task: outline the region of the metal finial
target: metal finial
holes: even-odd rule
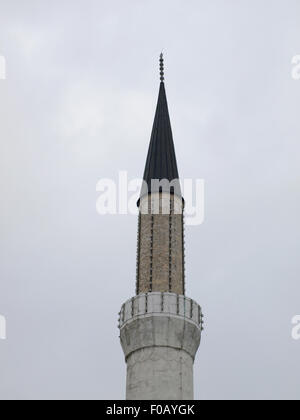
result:
[[[164,62],[163,53],[161,53],[160,56],[160,81],[163,82],[164,82]]]

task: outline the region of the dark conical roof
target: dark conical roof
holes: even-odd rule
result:
[[[176,185],[174,191],[176,194],[181,196],[179,182],[179,178],[174,145],[170,120],[166,95],[165,86],[162,78],[160,85],[158,101],[153,126],[149,149],[143,178],[148,188],[148,193],[155,192],[151,186],[151,180],[165,180],[172,181]],[[142,195],[144,195],[142,188]]]

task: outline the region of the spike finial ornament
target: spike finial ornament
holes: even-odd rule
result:
[[[160,56],[160,81],[163,82],[164,82],[164,62],[163,53],[161,53]]]

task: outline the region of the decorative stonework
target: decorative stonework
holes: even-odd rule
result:
[[[184,236],[183,213],[183,199],[173,194],[159,193],[154,193],[148,196],[144,197],[140,200],[139,209],[140,213],[139,217],[137,255],[137,269],[136,294],[154,292],[169,292],[184,295],[185,291],[184,278]]]
[[[122,328],[126,324],[141,317],[150,316],[174,316],[179,318],[183,318],[188,321],[203,329],[203,314],[200,305],[193,300],[184,296],[171,293],[166,293],[154,292],[147,294],[141,294],[130,299],[123,305],[119,314],[119,328]]]
[[[127,301],[122,307],[119,320],[120,339],[127,365],[127,391],[126,398],[133,400],[145,399],[193,399],[193,363],[200,344],[203,325],[203,317],[200,306],[193,300],[181,295],[154,292],[147,294],[141,294]]]

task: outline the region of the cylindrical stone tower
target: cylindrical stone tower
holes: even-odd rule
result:
[[[138,248],[137,251],[137,278],[136,293],[163,292],[172,292],[177,294],[184,295],[185,286],[184,283],[184,242],[183,219],[183,208],[184,206],[182,198],[176,195],[165,192],[153,192],[141,198],[139,204]]]
[[[161,54],[160,63],[161,84],[144,176],[144,183],[138,204],[139,212],[137,258],[136,295],[122,306],[119,319],[120,337],[127,365],[127,375],[126,396],[127,400],[190,400],[194,399],[193,382],[193,366],[196,353],[199,347],[203,323],[201,307],[194,301],[185,296],[184,239],[184,202],[181,193],[174,146],[164,83],[163,59]]]

